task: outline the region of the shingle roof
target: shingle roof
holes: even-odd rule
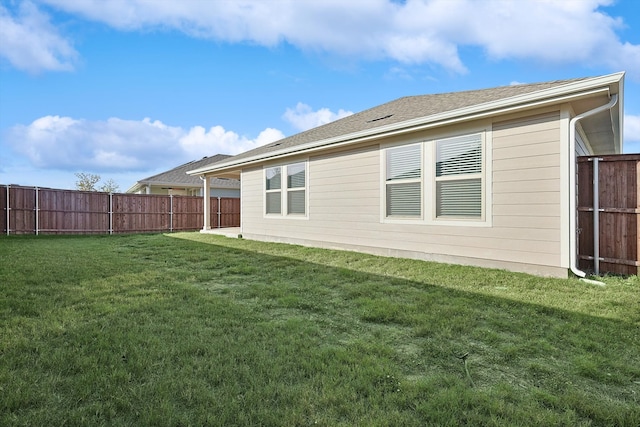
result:
[[[282,139],[273,143],[239,154],[228,160],[233,161],[263,155],[304,144],[373,129],[380,127],[411,120],[505,99],[572,83],[589,78],[568,79],[539,83],[513,85],[487,89],[403,97],[335,121]],[[198,169],[192,166],[191,170]]]
[[[186,171],[208,166],[232,157],[233,156],[222,154],[205,157],[199,160],[195,160],[184,164],[167,171],[149,177],[138,181],[137,184],[150,185],[176,185],[198,187],[202,187],[202,180],[197,176],[186,175]],[[239,181],[234,179],[227,179],[213,178],[211,181],[211,188],[224,188],[239,189],[240,185]]]

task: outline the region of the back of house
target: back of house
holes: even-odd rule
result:
[[[606,76],[510,86],[463,92],[404,97],[222,161],[211,166],[188,171],[207,180],[214,178],[235,178],[241,181],[241,231],[243,238],[290,243],[452,263],[499,268],[565,278],[570,270],[582,275],[575,265],[576,249],[575,163],[577,155],[618,154],[622,151],[622,100],[624,72]]]

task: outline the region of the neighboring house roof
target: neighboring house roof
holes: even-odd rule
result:
[[[148,185],[162,186],[193,187],[202,187],[202,180],[197,176],[189,175],[185,172],[192,169],[206,167],[232,157],[233,156],[222,154],[205,157],[199,160],[191,161],[167,171],[145,178],[139,181],[126,191],[129,193],[135,192]],[[240,183],[238,180],[232,179],[212,178],[210,188],[217,188],[240,189]]]
[[[237,155],[211,166],[193,167],[187,173],[197,175],[212,173],[221,176],[226,172],[233,177],[240,166],[271,158],[277,158],[314,149],[358,142],[364,139],[473,119],[523,108],[529,108],[580,99],[597,94],[604,96],[614,92],[622,95],[622,83],[624,72],[605,76],[552,81],[540,83],[512,85],[488,89],[404,97],[318,127],[300,133]],[[621,152],[622,139],[620,134],[622,125],[621,108],[615,108],[609,118],[603,118],[601,122],[592,121],[592,130],[586,126],[585,132],[599,144],[608,145],[602,151]],[[604,133],[602,127],[608,124],[610,129]],[[621,98],[617,105],[623,105]]]

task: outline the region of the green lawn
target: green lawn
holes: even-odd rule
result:
[[[25,426],[99,425],[344,426],[505,425],[640,426],[640,279],[607,277],[605,288],[571,280],[545,279],[522,274],[233,239],[196,233],[167,235],[60,237],[52,236],[0,237],[0,425]]]

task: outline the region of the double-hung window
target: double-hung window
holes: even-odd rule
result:
[[[386,157],[386,215],[389,217],[420,217],[422,209],[422,156],[421,144],[414,144],[387,149]]]
[[[265,203],[266,209],[266,214],[281,214],[282,210],[282,172],[281,167],[272,167],[265,170],[266,201]]]
[[[287,214],[295,214],[304,215],[306,211],[306,164],[303,162],[286,166],[287,172]]]
[[[306,198],[307,190],[307,166],[306,161],[292,164],[266,168],[265,171],[265,213],[268,215],[277,215],[306,216],[307,206]]]
[[[445,139],[436,141],[436,161],[435,165],[436,199],[436,217],[467,218],[482,218],[482,141],[481,134],[469,135]]]
[[[384,217],[390,220],[407,220],[444,223],[448,221],[465,220],[475,222],[485,222],[485,161],[484,157],[485,143],[485,131],[471,134],[452,137],[426,140],[418,143],[389,147],[384,150],[384,210]]]

